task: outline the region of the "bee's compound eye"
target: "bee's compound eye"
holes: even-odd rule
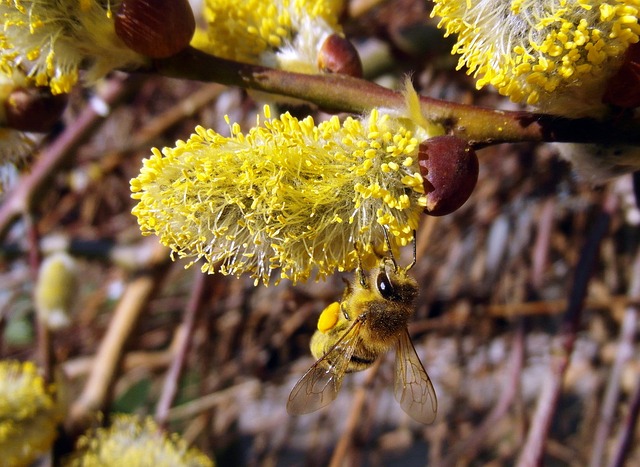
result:
[[[376,282],[378,290],[383,298],[387,300],[393,300],[397,299],[397,294],[395,289],[389,278],[385,272],[380,272],[377,277]]]
[[[333,302],[324,309],[321,314],[318,320],[317,327],[320,332],[326,332],[333,328],[336,324],[338,320],[340,311],[340,303],[336,302]]]

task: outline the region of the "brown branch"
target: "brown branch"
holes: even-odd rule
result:
[[[0,207],[0,238],[4,234],[14,220],[23,213],[28,211],[38,200],[49,180],[56,174],[58,169],[74,157],[77,149],[94,131],[97,127],[106,117],[92,106],[88,104],[73,123],[47,147],[40,154],[37,161],[31,168],[30,173],[22,178],[14,190],[9,194]],[[117,78],[109,81],[99,98],[111,107],[122,100],[133,90],[137,88],[140,79],[127,79]]]
[[[350,411],[347,418],[345,430],[341,435],[330,460],[329,467],[339,467],[343,465],[349,454],[357,428],[362,420],[362,412],[365,406],[367,394],[370,390],[377,375],[383,359],[379,357],[371,368],[365,380],[363,386],[357,388],[354,392]]]
[[[218,58],[192,48],[188,48],[169,58],[156,60],[150,68],[140,71],[157,73],[170,77],[218,83],[262,91],[309,101],[325,109],[358,113],[367,111],[374,107],[403,108],[404,102],[403,95],[368,81],[338,74],[308,75],[281,71],[260,66],[240,63]],[[569,119],[550,115],[520,111],[505,111],[460,104],[424,97],[422,97],[422,112],[427,119],[443,124],[448,132],[479,145],[513,142],[523,142],[560,141],[627,144],[640,145],[640,121],[600,121],[593,119]]]
[[[552,419],[556,410],[561,391],[565,373],[568,368],[579,328],[586,295],[589,282],[599,256],[599,251],[602,240],[608,232],[611,221],[611,214],[614,210],[613,196],[605,201],[603,209],[591,230],[585,244],[582,248],[578,262],[575,268],[575,274],[567,308],[562,320],[559,336],[560,340],[559,347],[551,350],[550,373],[546,379],[537,402],[536,408],[529,432],[517,463],[518,467],[525,467],[541,465],[546,442]]]
[[[167,430],[169,411],[177,393],[179,380],[182,374],[192,339],[198,311],[201,307],[202,299],[205,292],[205,286],[209,276],[203,273],[199,270],[195,268],[195,280],[191,291],[191,295],[184,312],[182,324],[176,331],[178,334],[176,347],[171,364],[167,372],[161,395],[158,402],[156,410],[156,421],[160,427]]]
[[[609,375],[595,435],[590,466],[595,467],[601,465],[609,438],[620,394],[622,376],[625,365],[634,355],[634,343],[640,310],[637,305],[631,304],[626,308],[620,331],[619,343],[613,366]],[[640,252],[635,257],[632,273],[632,283],[629,289],[629,300],[635,304],[640,296]]]
[[[623,467],[625,464],[625,459],[632,445],[637,426],[638,419],[640,414],[640,376],[636,378],[636,385],[630,401],[627,413],[623,421],[621,429],[616,445],[613,450],[614,455],[609,467]]]
[[[602,418],[607,420],[602,420],[602,433],[597,432],[598,436],[595,441],[594,453],[591,465],[597,465],[604,453],[606,438],[609,432],[614,414],[615,404],[618,398],[623,365],[634,356],[636,330],[640,312],[640,308],[637,304],[640,297],[640,253],[638,253],[633,265],[631,282],[628,292],[630,303],[626,310],[620,333],[620,347],[617,353],[615,363],[610,380],[610,386],[605,397]],[[623,465],[628,453],[636,428],[638,417],[640,413],[640,377],[637,377],[634,391],[632,395],[627,413],[618,434],[610,464],[611,467],[618,467]],[[633,175],[633,183],[636,205],[640,205],[640,173],[636,171]]]
[[[72,405],[67,422],[70,433],[76,433],[83,430],[96,410],[105,410],[114,382],[122,360],[125,345],[136,325],[150,298],[158,287],[160,278],[165,272],[170,261],[166,248],[155,242],[155,249],[147,263],[140,265],[140,275],[132,280],[128,285],[114,312],[108,329],[99,346],[95,359],[95,363],[81,394]]]
[[[549,197],[543,202],[539,219],[536,237],[534,242],[532,263],[531,272],[531,280],[532,286],[536,289],[542,288],[544,274],[548,261],[549,251],[549,247],[551,239],[551,235],[557,202],[555,198]]]
[[[457,444],[439,465],[441,467],[463,465],[475,457],[482,446],[482,442],[485,441],[495,427],[505,415],[518,394],[520,380],[522,376],[522,368],[524,357],[524,325],[521,319],[513,339],[510,358],[506,366],[506,379],[501,393],[495,406],[479,426],[475,428],[470,436]]]

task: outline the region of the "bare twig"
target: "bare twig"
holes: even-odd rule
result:
[[[559,347],[551,350],[550,374],[545,380],[541,393],[538,399],[534,417],[523,449],[518,460],[518,467],[525,467],[541,465],[546,440],[553,416],[556,410],[562,387],[563,378],[569,364],[581,318],[588,286],[590,279],[598,258],[601,241],[608,232],[614,203],[612,196],[606,201],[602,211],[591,230],[585,244],[582,249],[575,271],[573,284],[569,297],[569,302],[561,324],[559,335]]]
[[[634,391],[631,398],[627,414],[622,424],[622,428],[620,432],[619,437],[613,450],[614,454],[611,462],[608,466],[613,467],[622,467],[634,437],[640,412],[640,375],[636,379],[636,383]]]
[[[191,400],[181,405],[170,408],[168,415],[168,419],[172,421],[195,418],[199,416],[203,413],[209,411],[223,403],[227,403],[234,398],[234,394],[245,393],[252,396],[257,397],[260,392],[261,383],[255,379],[251,379],[230,387],[211,393],[205,395],[197,399]]]
[[[184,367],[186,358],[189,350],[197,316],[198,311],[201,307],[201,303],[205,292],[205,285],[209,276],[202,273],[199,269],[194,269],[195,275],[195,280],[192,289],[190,298],[184,311],[183,321],[180,327],[176,332],[179,333],[177,337],[177,343],[172,362],[167,372],[162,391],[157,405],[155,418],[159,426],[166,429],[169,415],[169,411],[177,393],[178,383]]]
[[[474,433],[453,448],[440,465],[440,467],[455,466],[460,464],[461,458],[472,459],[481,446],[482,442],[489,436],[491,431],[506,413],[513,402],[518,392],[519,382],[522,375],[522,370],[524,351],[524,331],[522,319],[520,321],[512,343],[511,357],[507,365],[506,380],[503,386],[503,390],[499,398],[497,403],[482,423],[472,432]]]
[[[484,312],[495,317],[509,317],[517,315],[522,316],[527,315],[532,316],[539,315],[541,316],[559,314],[566,310],[568,301],[562,300],[548,300],[529,302],[489,305],[484,308]],[[585,308],[596,308],[614,310],[619,306],[624,306],[629,302],[628,297],[622,295],[609,297],[605,300],[599,299],[585,300]],[[621,321],[615,313],[610,316],[617,321]]]
[[[537,233],[533,249],[531,280],[534,288],[539,289],[542,285],[544,272],[548,261],[549,247],[556,203],[555,198],[549,197],[543,202],[538,225]]]
[[[62,165],[75,156],[75,151],[94,131],[107,115],[103,115],[93,105],[87,105],[78,117],[62,134],[43,150],[37,161],[32,167],[30,173],[22,178],[16,189],[9,194],[0,207],[0,238],[4,234],[13,221],[37,202],[42,191],[46,187],[47,183]],[[113,106],[125,97],[140,80],[116,78],[111,80],[100,95],[100,99],[108,105]]]
[[[92,371],[81,395],[72,405],[68,422],[72,433],[82,429],[93,412],[100,409],[104,410],[123,354],[124,346],[132,332],[138,319],[159,283],[159,279],[166,269],[169,259],[166,249],[157,243],[154,255],[148,264],[141,265],[145,272],[130,282],[113,314],[112,320],[106,334],[100,343]]]
[[[622,369],[622,365],[633,356],[635,334],[640,312],[638,303],[640,299],[640,253],[638,253],[634,262],[632,280],[628,293],[631,303],[626,309],[624,322],[621,331],[621,340],[614,368],[610,381],[619,382]],[[634,392],[631,398],[629,409],[619,433],[610,464],[611,467],[622,467],[635,432],[640,408],[640,376],[637,376]],[[635,172],[632,177],[636,206],[640,206],[640,172]],[[597,443],[601,442],[602,446],[597,451],[594,447],[594,462],[597,455],[602,456],[604,449],[605,440],[596,439]],[[617,398],[619,387],[617,387],[615,393],[611,395],[612,402],[605,398],[605,405],[608,401],[613,404]],[[614,407],[607,407],[610,412],[609,417],[613,418]],[[605,437],[608,432],[600,436]]]
[[[166,76],[232,85],[293,97],[315,103],[325,109],[358,113],[367,111],[374,107],[401,108],[405,103],[402,95],[368,81],[338,74],[308,75],[293,73],[222,59],[188,47],[183,51],[169,58],[156,60],[151,68],[143,71],[159,73]],[[480,145],[508,142],[535,141],[560,141],[640,144],[640,126],[639,122],[601,121],[590,119],[570,119],[521,111],[502,111],[454,103],[422,97],[422,111],[427,119],[443,124],[448,132]]]
[[[121,364],[121,368],[125,372],[134,368],[143,367],[152,371],[165,369],[171,364],[173,351],[170,349],[165,350],[149,352],[142,351],[138,352],[130,352],[124,358]],[[95,365],[95,356],[87,356],[68,360],[62,364],[63,372],[67,380],[71,381],[89,374]]]
[[[135,151],[143,149],[149,150],[150,142],[157,138],[173,126],[176,125],[202,108],[211,102],[221,94],[226,88],[218,84],[209,84],[202,87],[178,102],[167,110],[159,115],[155,116],[132,135],[130,140],[124,141],[122,146],[106,150],[104,154],[97,154],[93,157],[100,160],[104,164],[108,163],[111,167],[117,164],[121,158]],[[113,154],[116,150],[119,157],[104,158],[104,156]],[[102,160],[106,158],[108,162]]]
[[[39,312],[36,316],[36,321],[35,325],[37,334],[38,352],[38,357],[44,380],[49,383],[53,382],[54,366],[55,365],[53,347],[50,330],[47,323],[43,320]],[[41,260],[41,256],[39,246],[39,236],[36,225],[29,213],[25,212],[23,218],[27,233],[27,244],[28,260],[31,279],[34,284],[37,282],[38,278]]]
[[[614,418],[616,408],[620,394],[620,389],[622,373],[625,365],[634,355],[634,340],[640,311],[635,303],[626,308],[620,332],[620,337],[615,359],[608,381],[594,441],[590,466],[595,467],[602,465],[602,461]],[[640,298],[640,251],[636,256],[631,277],[632,281],[629,290],[629,296],[632,303]]]
[[[335,448],[330,462],[328,467],[341,467],[344,463],[349,453],[353,440],[356,431],[359,423],[362,419],[362,413],[366,400],[366,396],[378,373],[383,358],[378,358],[370,370],[363,385],[357,388],[354,392],[350,412],[348,416],[345,430],[341,435]]]

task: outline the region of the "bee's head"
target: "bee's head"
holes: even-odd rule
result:
[[[412,267],[414,263],[410,264],[407,268],[399,268],[392,255],[388,255],[381,259],[380,266],[374,272],[375,276],[371,278],[375,283],[375,287],[383,299],[395,302],[403,302],[412,301],[417,297],[418,291],[418,287],[415,279],[408,275],[408,271]]]
[[[399,267],[394,257],[387,231],[384,228],[385,238],[388,249],[388,254],[382,258],[375,277],[375,282],[376,288],[382,297],[387,300],[399,302],[403,302],[408,300],[412,301],[417,297],[418,289],[415,279],[408,275],[408,271],[416,264],[416,251],[415,230],[413,238],[413,261],[405,268]]]

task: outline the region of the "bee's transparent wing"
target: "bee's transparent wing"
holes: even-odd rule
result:
[[[317,361],[312,366],[300,379],[291,391],[287,404],[287,410],[289,414],[298,415],[313,412],[327,405],[336,398],[341,386],[342,381],[348,367],[355,348],[362,321],[356,320],[352,326],[345,332],[331,349]]]
[[[405,412],[417,421],[425,424],[434,422],[437,411],[437,402],[435,390],[417,354],[407,329],[397,338],[395,380],[394,389],[395,397]]]

